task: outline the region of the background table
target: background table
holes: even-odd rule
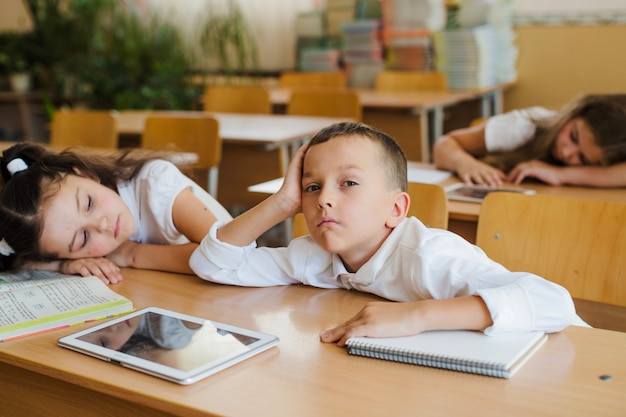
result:
[[[208,283],[196,277],[139,270],[123,269],[124,281],[111,287],[133,300],[137,308],[154,305],[274,334],[282,340],[277,347],[190,386],[181,386],[59,347],[55,344],[58,337],[83,329],[86,325],[41,334],[0,344],[0,402],[3,416],[159,416],[323,416],[462,416],[466,415],[549,416],[616,416],[626,414],[626,362],[622,359],[626,346],[626,333],[574,327],[550,336],[548,341],[512,379],[508,380],[352,356],[342,348],[319,342],[319,331],[337,325],[353,315],[367,302],[378,298],[354,291],[317,289],[298,285],[264,288],[241,288]],[[604,374],[612,376],[611,382],[600,379]]]
[[[489,88],[437,91],[384,91],[358,88],[350,90],[358,93],[363,109],[363,121],[380,129],[394,137],[402,147],[409,159],[424,162],[431,162],[431,146],[444,132],[445,116],[444,111],[458,105],[478,102],[478,109],[464,108],[463,113],[467,113],[456,127],[467,126],[472,119],[479,117],[485,118],[502,112],[502,96],[504,91],[512,87],[514,83],[502,83]],[[270,90],[270,98],[277,111],[282,111],[289,101],[292,89],[276,87]]]
[[[323,128],[346,119],[311,116],[306,116],[223,113],[196,111],[161,111],[157,112],[145,111],[121,111],[116,114],[119,135],[134,136],[133,146],[140,146],[140,138],[147,118],[152,114],[163,114],[193,117],[211,115],[219,121],[219,133],[223,141],[222,158],[219,169],[218,184],[218,200],[232,211],[240,210],[259,203],[262,198],[257,194],[247,192],[247,186],[283,175],[295,149]]]

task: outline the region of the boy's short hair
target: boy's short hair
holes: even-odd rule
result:
[[[335,137],[353,135],[362,136],[367,138],[378,144],[381,151],[381,162],[386,175],[386,181],[390,190],[399,189],[405,193],[407,190],[407,162],[406,157],[402,149],[392,137],[381,131],[366,124],[354,122],[341,122],[329,126],[321,130],[313,137],[309,143],[309,149],[313,146],[326,142]]]

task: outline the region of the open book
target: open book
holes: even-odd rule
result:
[[[129,312],[134,309],[131,301],[113,291],[97,277],[83,277],[43,271],[22,271],[15,273],[0,273],[0,342],[32,334],[106,318]]]
[[[511,378],[548,338],[544,332],[533,332],[505,335],[488,336],[476,331],[455,330],[457,331],[430,331],[407,337],[385,338],[354,337],[347,340],[347,349],[350,354],[451,370],[503,378]]]

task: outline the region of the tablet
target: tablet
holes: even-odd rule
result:
[[[526,194],[536,194],[535,190],[529,189],[510,187],[498,187],[460,183],[457,183],[445,188],[447,195],[450,200],[454,200],[474,202],[482,202],[486,195],[492,192],[512,192]]]
[[[171,381],[179,384],[188,385],[260,353],[276,345],[279,341],[278,337],[263,333],[155,307],[148,307],[64,337],[57,340],[59,345],[97,358]]]

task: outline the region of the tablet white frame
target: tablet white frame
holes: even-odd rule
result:
[[[260,332],[181,313],[157,307],[147,307],[115,318],[84,330],[59,338],[58,345],[94,357],[183,385],[188,385],[207,377],[268,349],[278,344],[279,338],[275,336]],[[218,329],[258,339],[258,340],[247,346],[248,350],[242,353],[238,353],[212,361],[188,371],[184,371],[104,347],[100,346],[78,339],[83,336],[136,316],[144,314],[150,312],[160,314],[203,325],[208,322]]]

